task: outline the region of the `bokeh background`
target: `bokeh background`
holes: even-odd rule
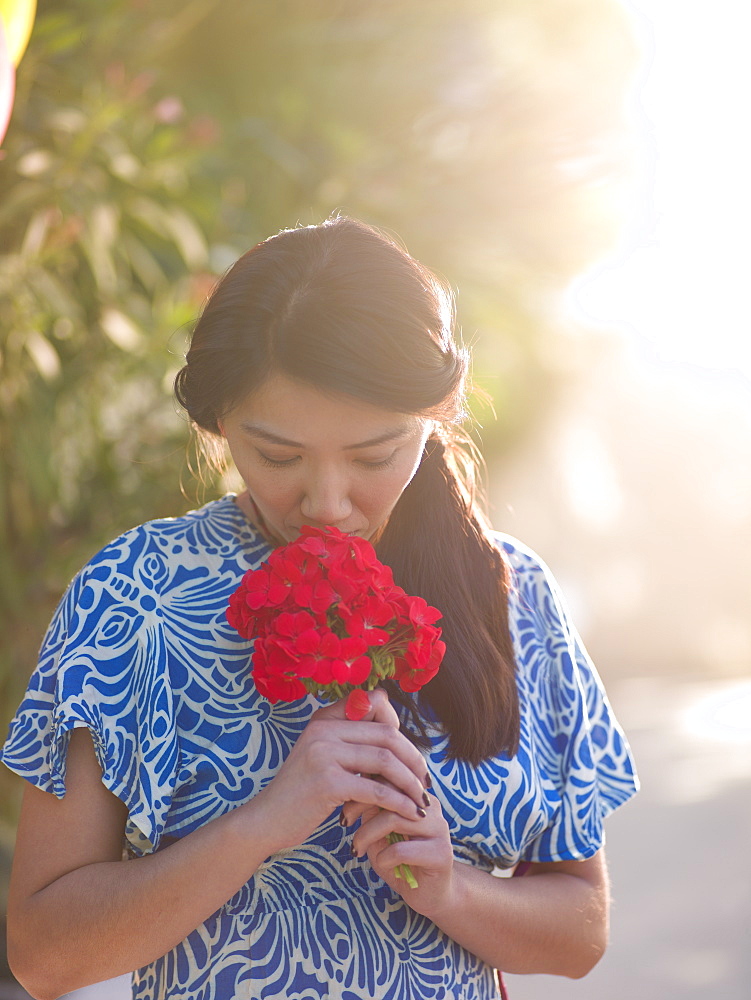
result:
[[[734,0],[717,0],[711,10],[680,0],[379,0],[363,5],[331,0],[40,0],[28,48],[17,68],[12,116],[0,153],[0,730],[3,734],[22,693],[47,621],[70,577],[104,542],[137,522],[181,512],[222,491],[227,483],[196,479],[186,424],[170,397],[190,326],[214,280],[244,249],[283,227],[318,222],[337,209],[390,230],[456,288],[462,337],[475,348],[475,431],[487,458],[493,523],[536,547],[557,574],[638,756],[643,792],[608,824],[614,886],[613,943],[605,958],[584,982],[510,976],[512,998],[746,999],[751,969],[751,461],[751,312],[748,301],[751,147],[746,100],[751,78],[744,46],[748,16]],[[4,894],[21,782],[0,772],[0,849]],[[0,959],[0,996],[23,996]]]

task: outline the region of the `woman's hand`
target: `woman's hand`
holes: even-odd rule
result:
[[[436,796],[426,795],[421,816],[409,817],[352,802],[345,805],[343,812],[348,824],[353,824],[359,816],[362,824],[353,836],[353,848],[358,856],[367,855],[375,871],[417,911],[429,915],[450,906],[454,885],[454,859],[448,825]],[[404,880],[396,877],[396,867],[408,863],[418,883],[418,888],[410,888]],[[400,833],[408,839],[390,845],[387,838],[390,833]]]
[[[523,878],[494,878],[489,872],[454,860],[448,827],[438,800],[434,796],[424,818],[410,819],[350,802],[343,809],[349,824],[361,817],[361,825],[352,837],[357,855],[367,854],[375,871],[416,911],[431,919],[444,933],[494,967],[513,973],[541,972],[578,978],[589,972],[607,945],[609,897],[607,872],[603,850],[587,860],[533,863]],[[408,863],[419,884],[415,890],[394,875],[396,866]],[[409,840],[389,845],[387,838],[392,831],[407,836]]]
[[[369,693],[371,708],[363,720],[353,722],[345,719],[344,700],[316,711],[276,776],[255,799],[257,805],[263,804],[268,819],[269,841],[274,852],[289,849],[303,842],[334,811],[350,800],[396,815],[406,822],[419,819],[424,807],[427,770],[422,755],[399,730],[398,719],[384,691],[377,689]]]

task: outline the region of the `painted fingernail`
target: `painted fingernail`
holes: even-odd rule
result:
[[[340,826],[344,827],[348,826],[347,820],[343,810],[340,813],[338,821]]]
[[[426,773],[424,780],[424,783],[427,789],[432,787],[432,781],[431,777],[429,773]]]
[[[430,807],[431,803],[431,796],[426,792],[423,793],[423,802],[426,808]]]
[[[417,815],[421,818],[425,818],[427,815],[426,810],[421,807],[417,807]]]

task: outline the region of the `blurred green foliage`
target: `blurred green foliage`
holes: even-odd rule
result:
[[[319,0],[242,3],[230,0],[41,0],[30,46],[18,71],[18,94],[0,165],[0,725],[2,731],[20,698],[50,611],[75,570],[108,538],[146,518],[175,514],[199,499],[191,486],[184,497],[186,426],[171,399],[171,380],[185,346],[185,333],[217,274],[254,242],[290,224],[317,222],[337,208],[398,233],[413,252],[459,287],[459,314],[466,340],[476,344],[476,381],[496,398],[497,424],[478,403],[486,450],[509,449],[540,414],[568,361],[556,326],[559,297],[568,280],[607,248],[618,219],[616,197],[628,168],[624,94],[636,54],[627,20],[618,0],[462,0],[381,0],[371,5]],[[1,774],[0,793],[11,804],[9,778]]]

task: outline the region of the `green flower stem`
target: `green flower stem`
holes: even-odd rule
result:
[[[400,864],[395,869],[395,876],[404,880],[412,889],[419,888],[418,883],[409,865],[407,864]],[[396,832],[391,832],[387,838],[390,845],[408,839],[403,835]]]

